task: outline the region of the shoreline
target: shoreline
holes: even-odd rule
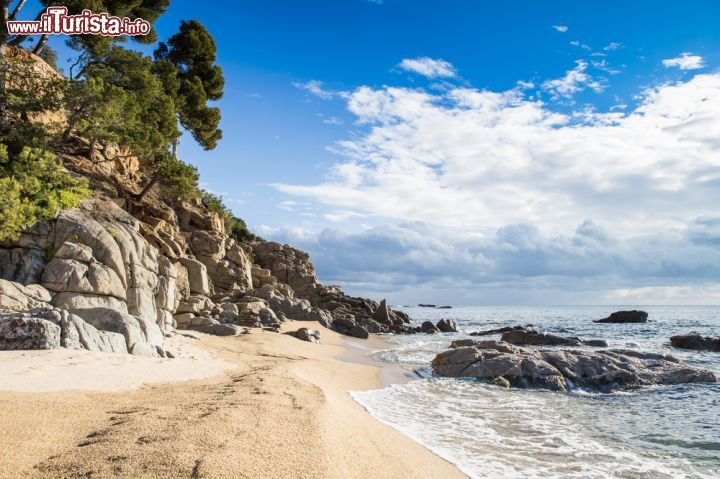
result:
[[[283,332],[307,326],[321,331],[321,344],[307,343],[287,335],[254,330],[252,334],[226,338],[198,335],[196,339],[178,335],[178,344],[185,344],[185,354],[198,348],[214,358],[158,360],[104,354],[107,364],[82,351],[24,351],[22,359],[34,381],[46,374],[45,392],[34,391],[16,368],[0,372],[0,398],[5,406],[0,412],[0,471],[13,471],[12,477],[63,477],[85,475],[127,477],[343,477],[466,477],[459,469],[374,416],[352,398],[349,391],[367,391],[408,379],[401,367],[385,366],[366,355],[388,343],[383,338],[373,337],[370,344],[348,339],[311,322],[284,322]],[[105,372],[105,391],[89,390],[75,373],[101,369],[119,361]],[[182,361],[193,379],[179,380],[177,369],[163,370],[164,362]],[[58,372],[64,369],[65,375],[74,376],[75,390],[59,390],[50,386],[64,379]],[[210,360],[214,371],[193,369],[191,365]],[[72,358],[54,362],[52,357],[70,354]],[[39,371],[32,369],[34,363],[49,365]],[[26,392],[7,390],[13,386]]]

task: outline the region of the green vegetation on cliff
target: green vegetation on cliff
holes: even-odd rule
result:
[[[87,144],[89,157],[96,147],[112,144],[139,157],[145,168],[147,181],[139,186],[139,193],[118,187],[118,192],[132,202],[142,202],[151,190],[169,199],[191,199],[200,197],[198,170],[177,157],[178,141],[185,130],[206,150],[212,150],[222,138],[220,109],[211,104],[222,97],[225,83],[221,67],[216,64],[216,45],[210,33],[196,20],[182,21],[178,31],[164,42],[158,42],[152,57],[124,47],[125,37],[71,36],[66,43],[79,54],[70,64],[69,78],[56,73],[55,53],[46,46],[47,36],[11,36],[5,29],[5,21],[15,19],[26,3],[19,0],[0,0],[0,141],[4,146],[3,166],[0,173],[3,196],[1,213],[4,223],[0,239],[14,236],[24,227],[57,213],[57,209],[75,206],[88,192],[86,183],[79,183],[62,166],[52,152],[66,151],[67,144]],[[169,0],[70,0],[63,3],[73,15],[87,8],[96,13],[105,12],[121,17],[142,18],[153,24],[169,5]],[[212,200],[205,203],[225,221],[227,233],[242,240],[255,239],[242,220],[234,216],[218,197],[219,208]],[[30,178],[18,174],[23,167],[45,172],[43,195],[38,194]],[[29,45],[28,49],[50,62],[51,68],[27,54],[13,54],[8,48]],[[157,43],[157,34],[153,29],[150,34],[132,39],[145,44]],[[45,7],[57,2],[40,0]]]
[[[16,155],[10,155],[5,145],[0,143],[0,241],[17,238],[22,230],[40,221],[52,218],[62,209],[71,208],[90,195],[87,180],[74,178],[64,171],[54,154],[45,150],[34,148],[24,148]]]

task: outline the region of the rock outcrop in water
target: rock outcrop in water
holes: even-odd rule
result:
[[[432,362],[432,368],[438,375],[452,377],[473,377],[490,382],[508,384],[512,387],[525,388],[539,388],[562,391],[578,388],[599,392],[608,392],[637,389],[655,385],[691,383],[717,383],[717,377],[711,372],[682,363],[670,356],[626,350],[605,350],[597,351],[532,349],[519,347],[500,341],[476,341],[473,345],[458,347],[437,355]]]
[[[720,352],[720,337],[706,337],[696,333],[692,333],[687,335],[678,335],[670,338],[671,345],[678,348],[696,350],[703,350],[716,352]]]
[[[471,336],[486,336],[505,333],[510,331],[519,330],[525,330],[527,327],[518,325],[519,326],[514,326],[504,327],[486,330],[476,331],[468,333]]]
[[[630,311],[622,311],[614,312],[609,316],[605,318],[599,320],[595,320],[594,323],[643,323],[647,322],[648,317],[648,313],[644,311],[636,310]]]
[[[552,346],[558,345],[563,346],[578,346],[583,345],[597,347],[607,347],[608,343],[603,340],[586,340],[576,337],[565,337],[524,328],[522,329],[514,329],[506,332],[501,336],[501,341],[516,345],[526,345],[539,346],[543,345]]]

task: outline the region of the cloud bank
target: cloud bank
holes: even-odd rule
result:
[[[332,167],[322,183],[311,185],[275,185],[280,191],[321,206],[330,215],[337,212],[344,225],[317,234],[267,230],[269,236],[292,239],[310,250],[324,279],[352,284],[363,292],[383,284],[384,291],[415,285],[417,291],[447,291],[448,300],[473,297],[480,288],[506,288],[510,290],[603,291],[603,297],[628,298],[666,291],[668,297],[714,285],[720,271],[720,139],[720,74],[703,74],[684,82],[661,85],[643,92],[638,107],[628,112],[598,113],[587,109],[561,114],[540,101],[528,99],[520,89],[498,92],[455,86],[440,92],[387,86],[381,88],[361,87],[343,96],[349,110],[366,129],[363,134],[339,143],[333,149],[344,158]],[[587,65],[580,62],[563,79],[544,83],[541,87],[555,96],[572,95],[578,88],[597,88],[585,74]],[[369,226],[348,225],[348,219],[361,220]]]

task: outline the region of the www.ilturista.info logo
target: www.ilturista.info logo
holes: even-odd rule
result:
[[[31,35],[62,34],[69,35],[86,34],[108,36],[117,36],[128,35],[132,36],[147,35],[151,29],[150,23],[140,18],[135,19],[121,18],[104,13],[95,14],[86,9],[80,15],[68,15],[68,7],[60,6],[46,8],[46,12],[41,15],[38,21],[7,21],[7,31],[13,35]]]

